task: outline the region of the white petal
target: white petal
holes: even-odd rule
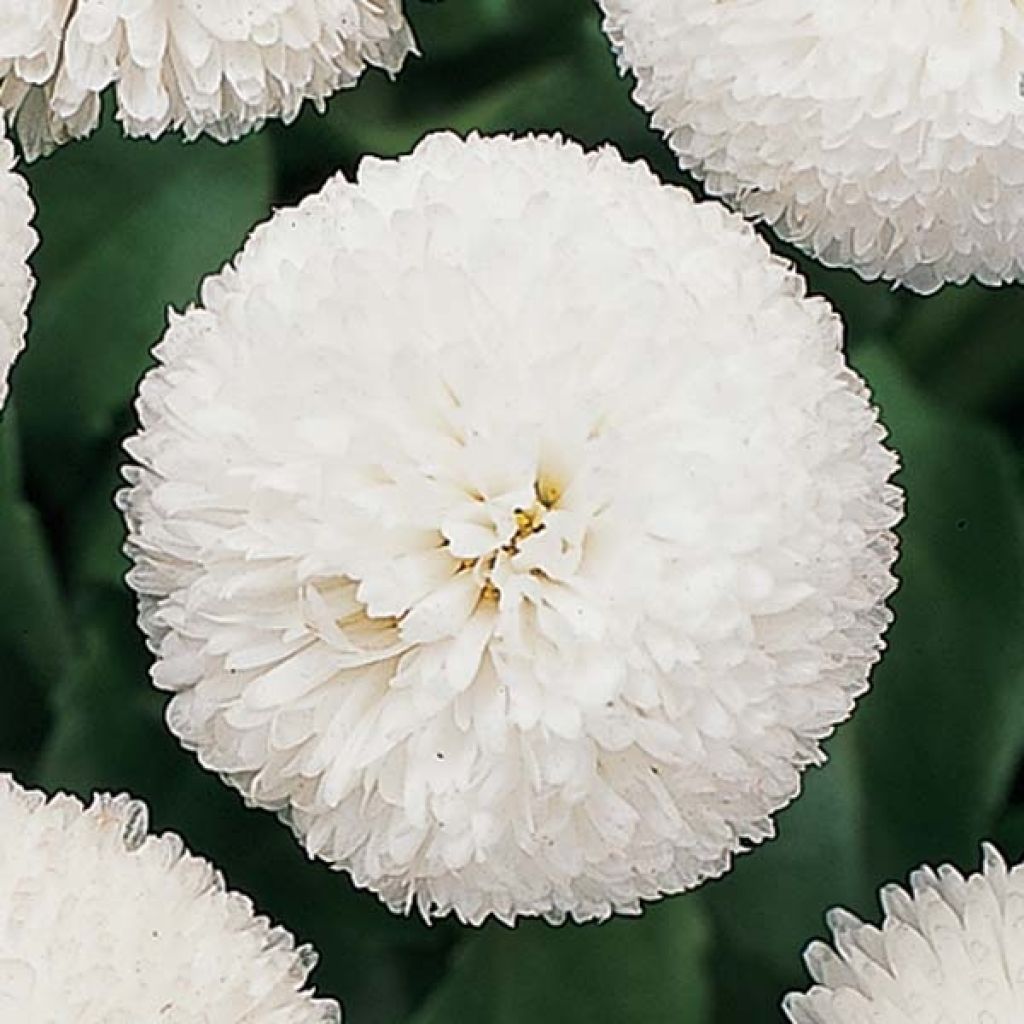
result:
[[[187,852],[177,835],[149,836],[146,806],[126,796],[96,795],[88,807],[63,794],[46,801],[44,794],[23,790],[8,776],[0,776],[0,897],[6,926],[0,930],[0,1008],[11,1022],[64,1021],[70,1011],[78,1021],[244,1021],[261,1024],[340,1024],[340,1007],[302,990],[316,959],[311,947],[297,947],[291,934],[258,916],[247,897],[226,890],[222,877],[209,863]]]
[[[1024,111],[1020,77],[1024,69],[1024,6],[1010,0],[876,0],[864,5],[842,0],[773,0],[753,3],[712,0],[598,0],[606,13],[605,27],[623,67],[637,75],[635,97],[676,152],[681,164],[703,181],[705,189],[751,217],[771,224],[777,233],[829,266],[850,267],[867,280],[882,278],[926,294],[973,277],[989,285],[1024,280]]]
[[[237,260],[203,287],[203,306],[173,319],[141,389],[127,488],[120,496],[157,685],[172,692],[167,722],[187,746],[256,804],[283,814],[308,851],[347,871],[394,909],[479,922],[488,916],[599,919],[722,873],[734,855],[771,835],[771,816],[798,794],[802,767],[821,758],[820,741],[849,714],[881,649],[902,496],[888,481],[896,466],[865,390],[843,360],[840,322],[736,215],[661,183],[643,166],[553,138],[461,138],[438,134],[398,161],[366,160],[354,184],[342,179],[258,229]]]

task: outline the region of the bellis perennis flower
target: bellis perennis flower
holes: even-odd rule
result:
[[[12,145],[6,137],[2,117],[0,117],[0,408],[8,395],[8,377],[12,364],[24,346],[27,327],[26,314],[35,281],[27,261],[37,245],[37,236],[30,224],[35,211],[26,182],[15,168],[15,153]]]
[[[142,390],[124,507],[143,625],[156,656],[155,683],[173,693],[168,722],[184,744],[258,805],[279,811],[307,846],[400,909],[480,921],[488,915],[600,918],[725,872],[733,855],[772,834],[770,815],[797,795],[802,767],[822,759],[819,743],[850,711],[879,652],[901,499],[888,481],[895,465],[862,384],[842,360],[839,321],[735,214],[660,184],[644,166],[550,138],[459,139],[440,134],[399,162],[363,161],[357,184],[336,177],[322,192],[258,229],[235,264],[203,286],[202,306],[173,321]]]
[[[816,984],[807,994],[790,994],[784,1008],[793,1024],[1018,1024],[1024,1019],[1024,865],[1009,870],[996,849],[986,845],[982,871],[966,878],[947,864],[936,871],[926,867],[911,875],[910,893],[891,885],[880,893],[884,916],[881,927],[869,926],[843,910],[829,914],[835,950],[821,942],[812,943],[804,956]]]
[[[606,27],[624,65],[637,75],[636,97],[680,157],[713,194],[724,197],[746,214],[772,223],[778,233],[830,266],[851,267],[867,279],[885,278],[924,293],[973,277],[992,286],[1024,278],[1024,5],[1014,0],[875,0],[869,3],[827,0],[599,0],[607,14]]]
[[[72,797],[59,795],[48,802],[43,794],[24,790],[7,776],[0,776],[0,1020],[30,1024],[136,1024],[142,1022],[177,1024],[336,1024],[341,1020],[338,1005],[300,991],[316,959],[309,947],[296,948],[290,934],[255,916],[249,899],[226,891],[221,878],[208,863],[187,853],[176,835],[148,836],[146,806],[125,796],[96,796],[88,809]]]
[[[399,0],[30,0],[0,0],[0,104],[13,114],[23,147],[30,160],[70,139],[86,136],[98,123],[103,89],[115,85],[119,119],[128,135],[155,137],[169,129],[180,129],[190,140],[204,132],[224,141],[236,138],[271,118],[293,119],[307,99],[322,109],[326,99],[338,89],[355,84],[368,64],[396,73],[415,44]]]

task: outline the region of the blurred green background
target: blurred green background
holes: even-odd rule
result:
[[[905,465],[901,477],[909,497],[890,651],[856,717],[830,744],[830,764],[807,775],[805,796],[779,817],[779,839],[740,860],[727,878],[605,926],[465,929],[396,918],[322,865],[309,863],[283,827],[198,768],[161,727],[162,698],[147,683],[148,661],[123,581],[122,526],[112,506],[123,437],[133,429],[132,397],[171,304],[180,309],[273,207],[295,201],[340,168],[350,173],[362,154],[399,155],[430,129],[557,130],[591,144],[612,140],[627,156],[646,158],[668,181],[686,181],[618,76],[590,0],[406,0],[423,52],[394,83],[376,72],[332,101],[325,117],[309,111],[291,128],[275,125],[237,145],[125,142],[114,124],[29,169],[43,242],[34,262],[40,279],[28,352],[17,367],[0,438],[0,758],[23,782],[78,791],[129,790],[149,801],[156,828],[178,831],[266,911],[321,950],[318,987],[343,1001],[353,1024],[512,1024],[516,1022],[686,1024],[781,1021],[780,996],[805,982],[798,954],[835,903],[874,916],[876,887],[927,860],[977,866],[979,840],[995,837],[1013,860],[1024,850],[1024,584],[1024,516],[1021,447],[1024,436],[1024,300],[1020,289],[950,288],[926,301],[801,262],[814,290],[828,295],[848,323],[850,357],[871,383]]]

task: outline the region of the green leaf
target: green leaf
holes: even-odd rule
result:
[[[893,341],[916,378],[926,390],[944,403],[963,410],[999,414],[1016,412],[1024,380],[1024,347],[1019,344],[1019,324],[1024,313],[1024,290],[1018,287],[1007,287],[996,290],[974,283],[958,287],[947,287],[933,297],[906,297],[907,315],[893,335]]]
[[[836,905],[865,910],[873,898],[866,875],[861,841],[863,810],[859,762],[849,727],[840,727],[839,735],[828,744],[829,761],[823,768],[808,770],[802,795],[777,817],[777,838],[737,859],[731,873],[708,885],[705,899],[715,921],[718,956],[729,958],[739,952],[761,966],[763,974],[755,995],[764,1007],[777,1008],[782,992],[802,981],[800,954],[811,938],[822,932],[825,912]]]
[[[98,465],[88,486],[84,488],[67,523],[67,550],[64,555],[68,589],[73,598],[85,587],[103,585],[117,589],[121,588],[130,563],[123,552],[126,528],[122,516],[113,503],[115,494],[124,484],[119,468],[128,460],[119,445],[110,445],[106,465]]]
[[[466,59],[441,60],[433,49],[428,60],[410,65],[394,83],[369,77],[353,94],[334,101],[324,122],[338,159],[350,169],[364,153],[392,156],[408,152],[424,134],[434,131],[501,133],[549,132],[563,134],[592,147],[612,140],[629,157],[645,157],[669,180],[682,180],[675,160],[658,135],[649,129],[647,115],[630,100],[632,81],[620,76],[596,9],[582,5],[562,12],[546,6],[544,18],[516,20],[514,32],[497,35],[492,43],[479,45]],[[303,118],[299,130],[311,140],[315,122]],[[295,139],[278,135],[284,149],[292,148]],[[424,14],[425,22],[436,15]],[[281,154],[290,165],[289,154]]]
[[[1020,863],[1024,858],[1024,807],[1019,806],[1010,810],[999,823],[992,837],[999,846],[1005,857],[1012,863]]]
[[[880,348],[861,352],[859,366],[871,385],[904,464],[900,479],[909,497],[898,572],[903,582],[893,602],[896,620],[889,637],[889,647],[854,723],[865,793],[865,832],[871,876],[878,883],[901,877],[918,863],[947,860],[974,863],[979,841],[989,836],[1007,797],[1014,769],[1024,749],[1024,586],[1024,500],[1014,452],[1004,439],[986,425],[933,403],[910,385],[900,367]]]
[[[7,409],[0,425],[0,602],[0,676],[9,679],[19,670],[27,672],[38,681],[52,685],[63,671],[71,648],[61,585],[37,513],[22,495],[16,419],[12,409]]]
[[[566,34],[586,9],[586,5],[574,5],[561,0],[541,4],[531,0],[422,0],[405,5],[424,58],[423,63],[446,63],[456,56],[464,56],[479,66],[483,50],[504,45],[504,50],[532,48],[529,43],[540,31],[549,36]],[[410,65],[402,73],[407,74],[414,67]],[[519,42],[518,48],[509,44]]]
[[[0,611],[0,768],[20,771],[33,762],[37,746],[48,723],[46,701],[48,691],[58,682],[70,655],[71,643],[61,584],[37,514],[22,495],[16,420],[12,408],[7,408],[0,426]]]
[[[71,146],[30,168],[29,175],[39,209],[37,223],[43,241],[35,264],[40,284],[32,311],[29,347],[15,371],[12,393],[22,415],[30,473],[49,508],[68,510],[78,492],[90,483],[102,446],[129,423],[129,407],[142,371],[150,364],[149,351],[162,333],[168,304],[183,305],[195,298],[201,277],[217,269],[240,245],[254,224],[268,213],[273,179],[269,144],[261,134],[228,148],[208,141],[186,146],[173,137],[154,143],[123,139],[117,126],[108,122],[91,140]]]
[[[618,919],[599,925],[552,927],[537,921],[522,922],[511,930],[491,922],[480,933],[466,940],[444,982],[413,1020],[414,1024],[449,1024],[468,1020],[476,1024],[522,1024],[534,1021],[556,1021],[560,1024],[619,1024],[628,1020],[650,1024],[699,1024],[710,1019],[710,997],[706,983],[705,960],[707,933],[699,902],[691,895],[683,895],[648,908],[640,919]]]

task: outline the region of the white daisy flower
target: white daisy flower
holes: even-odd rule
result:
[[[271,118],[294,119],[307,99],[322,111],[327,98],[339,89],[354,85],[369,64],[396,73],[416,46],[400,0],[34,0],[0,0],[0,105],[12,114],[26,154],[30,160],[69,140],[90,134],[99,121],[102,91],[114,84],[120,121],[128,135],[154,138],[171,129],[182,131],[189,140],[206,133],[222,141],[234,140]]]
[[[415,905],[424,916],[602,918],[725,872],[733,855],[772,834],[770,815],[798,795],[802,767],[823,760],[819,744],[850,711],[881,648],[901,497],[888,481],[896,466],[861,381],[844,364],[839,320],[737,215],[660,184],[646,167],[555,139],[435,136],[402,161],[364,160],[356,184],[337,177],[320,193],[257,230],[235,263],[202,287],[202,307],[174,319],[142,389],[123,506],[156,685],[173,693],[167,721],[183,743],[258,805],[280,812],[311,852],[344,869],[400,912]]]
[[[893,884],[880,892],[884,916],[880,927],[865,924],[848,912],[834,909],[828,918],[835,949],[822,942],[811,943],[804,956],[815,984],[808,993],[787,995],[783,1008],[792,1024],[1019,1024],[1024,1018],[1024,865],[1009,870],[997,850],[985,844],[982,871],[965,878],[949,864],[934,870],[926,866],[910,875],[910,893]]]
[[[12,365],[24,347],[28,324],[27,311],[35,283],[28,261],[37,244],[37,236],[31,225],[35,210],[26,182],[17,170],[14,148],[6,136],[3,119],[0,115],[0,409],[4,405],[8,392],[8,378]]]
[[[292,935],[255,914],[248,898],[225,890],[222,878],[206,861],[188,854],[177,835],[149,836],[146,806],[125,796],[96,796],[87,809],[74,797],[26,791],[8,776],[0,776],[0,1020],[30,1024],[157,1024],[339,1024],[339,1005],[300,991],[317,958],[309,946],[295,947]]]
[[[606,27],[622,65],[637,76],[636,100],[650,113],[686,168],[742,212],[772,224],[778,234],[831,267],[851,267],[865,279],[887,279],[924,294],[974,277],[990,286],[1024,279],[1024,5],[1016,0],[724,0],[599,0],[606,14]]]

